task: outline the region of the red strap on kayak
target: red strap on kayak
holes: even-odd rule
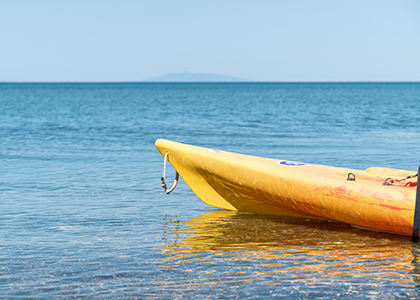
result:
[[[384,185],[393,185],[395,183],[402,182],[400,181],[405,181],[405,180],[413,178],[418,177],[418,173],[416,174],[400,178],[399,179],[395,178],[387,178],[383,184]],[[405,185],[406,186],[416,186],[417,184],[418,183],[412,184],[414,183],[410,182]]]

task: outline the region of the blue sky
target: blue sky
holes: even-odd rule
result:
[[[342,0],[296,0],[292,1],[274,0],[249,1],[245,0],[191,0],[145,1],[73,0],[69,1],[51,0],[0,0],[0,81],[140,81],[148,77],[162,75],[169,72],[193,72],[222,74],[260,81],[420,81],[420,0]]]

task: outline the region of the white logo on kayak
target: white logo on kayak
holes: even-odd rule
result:
[[[295,167],[302,166],[306,166],[309,164],[295,162],[291,161],[278,161],[277,164],[285,166],[290,166]]]

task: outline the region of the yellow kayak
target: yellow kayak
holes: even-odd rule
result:
[[[412,171],[375,167],[359,170],[264,158],[205,148],[159,139],[155,144],[158,150],[176,170],[191,189],[202,201],[211,206],[223,209],[246,212],[304,217],[338,221],[362,228],[410,236],[412,234],[417,182],[416,172]]]

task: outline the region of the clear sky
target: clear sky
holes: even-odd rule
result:
[[[162,75],[169,72],[193,72],[222,74],[260,81],[420,81],[420,0],[277,0],[136,0],[0,0],[0,81],[140,81],[148,77]]]

